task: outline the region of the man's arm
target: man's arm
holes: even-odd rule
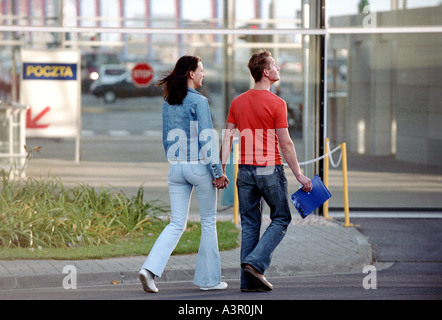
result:
[[[236,124],[231,123],[227,122],[226,127],[223,133],[224,135],[223,140],[221,145],[220,154],[221,163],[222,163],[223,172],[225,172],[225,168],[231,151],[232,146],[233,138],[236,132],[237,128]]]
[[[295,147],[289,133],[288,128],[277,128],[276,131],[283,156],[295,176],[297,181],[303,185],[303,191],[307,192],[312,190],[312,183],[310,179],[302,174],[302,172],[298,162]]]
[[[224,133],[224,135],[220,150],[220,159],[221,161],[223,174],[225,175],[226,166],[230,153],[234,136],[236,132],[236,125],[228,122],[226,124],[226,128],[223,133]],[[219,188],[222,186],[214,181],[214,183],[213,183],[215,187]]]

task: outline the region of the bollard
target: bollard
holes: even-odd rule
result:
[[[349,202],[348,189],[347,168],[347,155],[346,144],[345,142],[340,145],[342,150],[342,160],[343,182],[344,204],[344,211],[345,215],[344,226],[346,227],[350,227],[354,225],[349,221]]]
[[[329,166],[329,158],[328,154],[329,152],[328,148],[329,142],[329,138],[326,138],[325,143],[325,150],[324,155],[325,153],[324,164],[324,184],[327,188],[328,189]],[[329,220],[333,218],[331,216],[330,218],[328,214],[329,210],[329,201],[327,200],[323,205],[323,214],[324,218]]]

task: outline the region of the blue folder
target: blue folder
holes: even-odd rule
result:
[[[300,215],[303,219],[318,208],[321,205],[330,198],[331,198],[331,194],[322,181],[318,175],[316,175],[311,179],[313,186],[312,190],[309,192],[305,192],[300,189],[291,195],[290,199]]]

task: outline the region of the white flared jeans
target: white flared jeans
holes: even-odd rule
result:
[[[221,269],[216,226],[217,190],[212,183],[213,178],[205,164],[178,163],[170,165],[168,179],[171,209],[171,221],[162,232],[156,241],[142,267],[150,271],[157,277],[161,277],[166,265],[182,234],[186,228],[190,204],[191,196],[193,188],[195,189],[200,210],[201,226],[201,236],[194,277],[194,284],[201,287],[210,287],[219,284],[221,280]]]

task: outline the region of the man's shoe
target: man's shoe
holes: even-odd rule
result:
[[[153,293],[157,293],[159,291],[155,285],[154,280],[154,276],[149,270],[145,269],[141,269],[138,274],[139,279],[142,285],[145,292]]]
[[[269,290],[265,290],[257,287],[250,288],[250,287],[248,288],[242,288],[240,289],[242,293],[243,292],[265,292]]]
[[[262,274],[255,270],[252,266],[247,264],[244,268],[244,273],[248,275],[250,279],[254,281],[255,287],[256,287],[265,291],[269,291],[273,289],[273,285],[269,282],[267,280]]]
[[[223,290],[227,288],[228,284],[225,282],[220,282],[218,285],[210,287],[200,287],[200,290],[204,291],[213,290]]]

